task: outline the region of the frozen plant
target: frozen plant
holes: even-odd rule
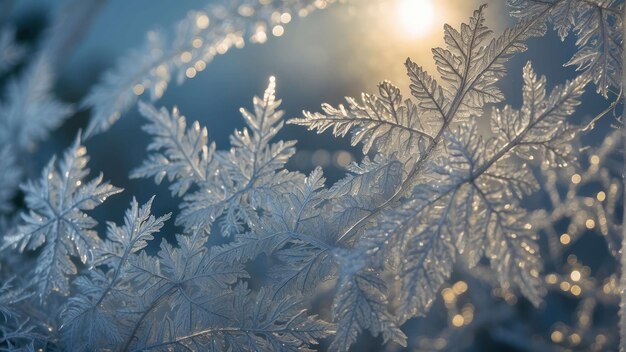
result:
[[[244,38],[263,43],[269,31],[334,0],[237,0],[192,12],[177,24],[174,38],[150,31],[146,47],[120,60],[80,103],[93,111],[87,126],[58,160],[54,156],[36,179],[25,180],[14,168],[17,153],[27,153],[74,111],[52,96],[55,45],[44,46],[18,78],[10,77],[0,111],[0,210],[3,214],[0,301],[0,348],[77,350],[308,351],[330,342],[329,350],[348,351],[366,329],[387,343],[414,347],[406,328],[415,317],[427,316],[440,295],[450,308],[448,291],[455,271],[492,289],[506,300],[517,293],[537,307],[560,278],[543,272],[545,258],[539,235],[552,232],[557,220],[582,214],[595,216],[615,255],[621,225],[615,214],[618,200],[615,179],[593,167],[583,172],[573,147],[606,113],[581,126],[573,117],[590,82],[603,97],[618,96],[609,109],[617,109],[621,100],[622,2],[614,0],[509,0],[518,22],[497,36],[485,25],[485,5],[479,7],[461,27],[444,26],[444,47],[432,49],[438,75],[429,73],[411,59],[405,61],[411,98],[390,82],[380,82],[377,93],[348,98],[345,105],[322,105],[322,112],[307,112],[286,122],[340,137],[350,136],[352,144],[361,146],[362,154],[343,178],[328,187],[321,167],[307,174],[285,168],[295,153],[295,141],[275,140],[285,121],[276,92],[276,79],[271,77],[263,96],[253,98],[252,109],[240,109],[245,127],[230,135],[230,149],[219,151],[200,122],[189,123],[177,108],[154,107],[172,79],[193,78],[216,55],[244,44]],[[109,196],[122,192],[99,176],[90,177],[84,138],[106,130],[147,91],[150,101],[138,101],[139,112],[146,120],[143,130],[151,137],[147,158],[131,172],[131,178],[152,178],[158,184],[166,182],[179,205],[175,214],[153,215],[154,196],[143,205],[133,198],[121,224],[92,216]],[[527,40],[545,35],[550,21],[563,39],[571,31],[577,36],[577,51],[569,64],[577,66],[577,77],[548,88],[548,78],[536,72],[530,60],[522,69],[521,106],[512,107],[497,84],[506,74],[512,57],[527,50]],[[579,178],[597,177],[613,189],[611,202],[591,204],[571,189],[565,201],[554,184],[556,175],[574,170]],[[513,313],[506,304],[498,304],[496,318],[483,312],[488,303],[478,297],[476,319],[467,331],[491,322],[508,321]],[[543,188],[554,204],[544,211],[527,209],[523,201]],[[21,180],[24,204],[14,213],[16,186]],[[580,304],[580,315],[594,311],[592,297]],[[516,337],[513,331],[502,327],[492,333],[498,338]],[[171,217],[179,233],[165,234],[163,228]],[[590,279],[584,298],[601,293]],[[445,330],[441,335],[454,341],[462,330]],[[514,344],[527,348],[548,348],[516,339]],[[588,282],[581,265],[575,281]],[[456,284],[455,298],[469,290]],[[98,233],[98,223],[107,222],[106,233]],[[575,329],[593,331],[582,320]],[[321,292],[329,302],[314,303]],[[577,236],[575,218],[569,240]],[[541,184],[538,175],[547,175],[548,184]],[[4,59],[7,70],[17,59]]]

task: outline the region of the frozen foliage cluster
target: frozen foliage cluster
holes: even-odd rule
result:
[[[510,0],[509,3],[513,9],[512,14],[519,18],[531,18],[540,14],[547,13],[550,20],[562,41],[572,32],[576,35],[576,44],[578,51],[565,65],[574,65],[577,69],[590,75],[597,86],[597,92],[607,98],[610,91],[621,91],[623,48],[623,32],[622,27],[623,13],[621,0],[589,0],[567,1],[551,0],[547,1],[529,0]]]
[[[262,96],[253,98],[252,109],[240,109],[246,127],[230,135],[230,149],[220,150],[209,140],[207,127],[187,120],[177,108],[154,107],[172,79],[192,78],[216,55],[243,44],[245,38],[264,43],[268,29],[288,23],[292,17],[331,5],[331,0],[240,0],[191,13],[177,24],[174,38],[150,31],[145,47],[124,58],[94,86],[81,105],[91,109],[91,122],[59,159],[53,156],[38,178],[23,181],[15,156],[26,155],[74,110],[52,96],[53,68],[46,64],[55,51],[44,45],[18,77],[9,79],[0,106],[0,210],[3,214],[0,301],[0,348],[10,350],[45,348],[78,351],[106,350],[277,351],[312,350],[329,341],[331,350],[347,351],[365,330],[391,344],[408,345],[402,326],[412,318],[427,315],[441,292],[445,298],[454,271],[473,280],[480,276],[506,298],[518,292],[537,307],[554,282],[545,275],[539,234],[549,234],[556,221],[588,212],[595,217],[613,253],[618,257],[621,227],[616,210],[620,186],[596,161],[580,177],[595,178],[614,191],[606,203],[590,203],[571,188],[564,200],[555,184],[558,175],[568,168],[582,171],[574,145],[589,126],[573,123],[573,116],[590,81],[605,98],[621,90],[622,2],[610,0],[509,0],[517,24],[496,35],[485,24],[485,5],[475,10],[467,23],[444,27],[444,47],[432,49],[438,74],[430,73],[408,58],[406,65],[411,97],[403,97],[399,88],[388,81],[379,84],[377,93],[348,98],[344,106],[323,105],[320,112],[304,112],[302,117],[286,121],[321,133],[329,129],[336,137],[350,136],[353,145],[362,145],[362,159],[351,164],[345,177],[328,187],[320,168],[307,175],[284,167],[295,153],[295,142],[275,140],[285,123],[273,76]],[[139,101],[137,108],[146,121],[142,129],[151,137],[147,158],[129,176],[167,184],[179,204],[176,214],[151,214],[154,197],[143,204],[133,198],[121,224],[106,221],[106,233],[96,233],[98,222],[90,212],[121,191],[102,176],[90,177],[84,137],[103,132],[135,104],[145,90],[151,101]],[[535,72],[530,61],[523,68],[520,107],[503,105],[507,100],[497,83],[506,75],[511,57],[526,50],[528,39],[544,35],[551,21],[562,38],[573,31],[578,51],[568,64],[575,65],[580,75],[547,89],[548,79]],[[14,43],[11,28],[0,34],[0,74],[23,57],[23,49]],[[525,208],[524,199],[543,189],[550,197],[552,214]],[[329,312],[316,313],[313,301],[323,288],[330,297]],[[483,320],[506,321],[509,306],[499,307]],[[174,221],[181,233],[166,239],[161,230],[167,221]],[[14,211],[14,196],[19,183],[26,208]],[[609,142],[595,157],[605,156],[615,146]],[[263,260],[263,276],[249,267]],[[575,220],[569,236],[577,237]],[[444,330],[445,339],[454,340],[454,335]],[[512,336],[503,327],[499,336]]]

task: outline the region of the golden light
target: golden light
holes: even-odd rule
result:
[[[558,279],[556,275],[554,274],[550,274],[546,276],[546,282],[550,284],[554,284],[556,283]]]
[[[457,281],[452,287],[453,292],[457,295],[460,295],[464,293],[468,290],[468,284],[463,281]]]
[[[460,327],[464,325],[465,324],[465,320],[463,316],[459,314],[456,314],[452,319],[452,325],[455,327]]]
[[[551,337],[552,341],[556,343],[559,343],[563,341],[563,335],[561,331],[555,330],[556,331],[552,332]]]
[[[428,34],[433,29],[435,21],[435,7],[432,0],[398,0],[397,7],[397,22],[401,27],[401,28],[407,35],[415,37],[422,37]]]

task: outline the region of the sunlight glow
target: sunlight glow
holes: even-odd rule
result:
[[[435,22],[435,7],[432,0],[398,0],[397,7],[397,21],[403,31],[408,35],[414,37],[423,37],[431,31]]]

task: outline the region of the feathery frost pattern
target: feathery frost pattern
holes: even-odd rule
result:
[[[197,72],[203,71],[208,63],[218,54],[224,54],[233,47],[242,48],[247,40],[253,43],[265,43],[273,26],[282,26],[290,22],[293,17],[306,14],[318,8],[324,8],[334,2],[333,0],[274,0],[268,1],[246,0],[239,0],[224,4],[210,5],[204,10],[191,12],[176,24],[174,38],[168,38],[160,31],[150,31],[145,45],[119,60],[115,68],[105,73],[100,83],[96,85],[82,102],[82,106],[92,108],[92,117],[85,133],[86,137],[106,130],[134,105],[139,95],[149,91],[150,100],[154,102],[162,96],[173,77],[180,84],[187,78],[193,78]]]
[[[187,236],[177,235],[177,249],[163,240],[157,257],[147,255],[142,250],[170,216],[156,218],[150,214],[152,200],[140,208],[134,199],[126,214],[124,227],[109,224],[108,237],[99,253],[101,260],[93,264],[97,266],[75,281],[82,293],[70,299],[62,314],[63,323],[61,331],[71,350],[89,350],[106,348],[130,350],[156,350],[183,349],[211,351],[236,350],[303,350],[309,344],[328,335],[333,326],[305,314],[298,299],[290,297],[274,302],[270,291],[264,289],[254,294],[242,283],[236,283],[238,279],[248,277],[241,266],[219,260],[206,246],[206,237],[199,231]],[[159,327],[152,323],[155,319],[164,322]],[[84,325],[90,326],[90,331],[84,332]]]
[[[96,248],[94,255],[96,259],[91,264],[94,268],[77,278],[74,283],[81,293],[70,298],[61,316],[62,321],[61,332],[63,337],[67,342],[67,349],[88,351],[106,347],[111,348],[123,341],[123,328],[126,324],[124,316],[125,303],[132,303],[124,292],[131,283],[126,277],[132,267],[131,260],[136,253],[146,247],[149,241],[154,239],[153,234],[158,232],[170,215],[156,218],[150,214],[153,198],[146,204],[140,207],[134,198],[129,209],[126,213],[123,226],[119,227],[113,223],[108,224],[107,238],[100,247]],[[89,327],[88,331],[84,330],[85,326]]]
[[[159,111],[149,105],[142,103],[140,111],[152,123],[144,129],[156,137],[148,149],[164,151],[153,155],[144,165],[133,173],[133,177],[154,176],[159,183],[166,174],[174,182],[170,188],[174,194],[183,195],[193,183],[200,189],[185,196],[177,222],[189,229],[200,227],[208,232],[215,221],[223,215],[221,226],[222,234],[227,235],[243,232],[244,226],[251,226],[258,218],[257,209],[265,199],[290,191],[292,184],[302,178],[297,174],[282,170],[286,161],[295,153],[294,142],[285,142],[269,143],[284,124],[281,120],[283,112],[277,109],[281,102],[274,97],[275,81],[272,77],[263,98],[254,97],[254,113],[240,109],[248,127],[231,135],[232,148],[227,152],[216,153],[214,145],[207,145],[207,131],[195,122],[191,129],[187,130],[185,120],[175,108],[171,115],[164,109]]]
[[[32,281],[43,301],[51,292],[56,291],[63,295],[69,295],[68,276],[76,274],[77,270],[70,257],[76,257],[84,264],[94,259],[93,250],[100,246],[100,240],[93,228],[98,223],[86,213],[102,203],[110,196],[122,191],[104,181],[101,175],[89,181],[84,180],[90,171],[86,167],[88,159],[85,148],[80,143],[80,133],[74,143],[65,153],[59,165],[53,157],[43,171],[39,182],[30,181],[23,186],[26,203],[30,211],[22,214],[21,222],[15,233],[5,236],[5,246],[15,246],[19,251],[34,250],[43,246],[42,252],[39,256]]]
[[[533,0],[508,0],[513,15],[520,18],[527,18],[548,11],[550,19],[562,40],[566,38],[570,32],[575,33],[578,52],[565,64],[576,66],[577,70],[587,73],[592,77],[597,87],[597,92],[608,98],[609,91],[617,94],[622,86],[623,36],[623,1],[617,0],[551,0],[547,1]]]
[[[379,87],[379,96],[367,94],[363,94],[361,105],[356,99],[348,98],[348,107],[340,106],[336,109],[329,105],[323,105],[324,114],[305,112],[303,119],[295,119],[290,122],[305,125],[312,129],[316,129],[320,133],[332,127],[333,135],[343,137],[353,130],[352,139],[353,145],[363,142],[363,153],[367,154],[373,147],[381,153],[390,153],[398,149],[397,143],[402,143],[406,149],[425,143],[434,138],[424,131],[424,127],[416,115],[417,109],[410,100],[402,101],[402,96],[399,89],[388,82],[382,82]],[[441,91],[434,88],[435,92],[441,93]],[[438,106],[433,102],[434,107]]]
[[[414,106],[417,111],[408,118],[394,119],[394,104],[371,104],[372,97],[364,94],[363,101],[369,112],[350,98],[348,108],[323,106],[325,114],[305,113],[305,118],[291,121],[321,131],[332,127],[335,135],[344,135],[353,127],[353,143],[364,142],[366,152],[380,140],[384,147],[375,150],[380,158],[395,157],[403,161],[404,170],[386,198],[370,209],[361,206],[362,214],[353,218],[353,223],[339,237],[340,242],[347,240],[366,227],[365,238],[355,245],[354,259],[363,256],[358,266],[353,260],[345,265],[358,267],[343,271],[335,306],[341,309],[335,316],[338,321],[338,338],[334,346],[341,351],[348,348],[360,330],[368,328],[374,333],[397,337],[396,341],[402,344],[402,338],[394,332],[395,324],[386,314],[385,281],[376,286],[378,305],[368,305],[379,309],[377,322],[354,318],[344,312],[359,310],[363,294],[353,288],[357,279],[375,270],[392,273],[402,284],[396,324],[417,315],[425,314],[443,283],[449,278],[457,254],[468,255],[469,265],[475,265],[482,256],[489,258],[503,285],[516,285],[536,305],[541,299],[539,275],[541,267],[534,236],[515,201],[538,187],[530,172],[516,172],[521,167],[508,159],[511,153],[527,155],[530,150],[539,149],[555,167],[567,153],[557,140],[570,140],[573,136],[569,126],[559,121],[571,114],[585,83],[584,78],[567,85],[562,94],[557,88],[546,102],[543,98],[543,81],[536,78],[529,66],[525,69],[525,105],[521,112],[514,113],[511,108],[494,112],[494,132],[502,131],[496,140],[483,141],[477,131],[474,120],[483,115],[483,105],[502,101],[503,95],[494,83],[505,74],[504,64],[510,56],[525,49],[523,42],[529,37],[543,34],[545,30],[541,14],[522,22],[499,37],[489,40],[491,33],[484,25],[483,6],[459,30],[445,26],[447,48],[434,49],[433,54],[443,81],[443,86],[408,59],[407,68],[416,105],[406,101],[405,106]],[[368,134],[367,118],[377,121],[391,121],[403,126],[404,139],[394,128],[380,129]],[[387,100],[390,84],[382,83],[380,101],[401,101],[401,98]],[[403,258],[399,264],[390,258]],[[419,116],[423,121],[411,121]]]
[[[519,23],[495,36],[486,25],[484,4],[460,27],[444,26],[444,47],[432,49],[438,74],[428,72],[410,59],[405,61],[410,97],[390,82],[381,82],[375,94],[365,93],[338,106],[323,104],[320,112],[304,111],[301,117],[286,121],[320,133],[329,131],[338,138],[350,134],[352,146],[361,145],[362,153],[339,181],[329,186],[320,167],[307,175],[284,167],[295,154],[295,141],[274,140],[285,124],[273,76],[262,96],[253,98],[251,109],[240,108],[244,127],[230,135],[230,149],[218,150],[208,137],[208,128],[188,121],[179,110],[154,107],[174,76],[178,81],[195,76],[214,56],[243,45],[244,39],[264,43],[270,28],[290,22],[291,17],[331,5],[333,0],[239,0],[193,12],[177,24],[174,39],[150,31],[145,48],[122,59],[81,103],[93,112],[84,136],[81,132],[59,160],[53,156],[38,178],[21,184],[26,209],[12,217],[22,175],[16,155],[31,148],[72,113],[72,107],[51,97],[53,71],[43,53],[17,78],[11,76],[0,109],[0,229],[4,229],[2,252],[13,249],[17,258],[2,259],[0,275],[27,260],[26,252],[34,253],[34,269],[13,270],[17,278],[0,283],[0,350],[45,348],[76,351],[313,351],[328,341],[331,351],[349,351],[366,329],[386,343],[411,348],[421,344],[400,329],[408,320],[428,314],[440,294],[449,306],[450,279],[458,275],[482,281],[490,291],[506,294],[516,291],[537,307],[550,289],[601,297],[600,290],[592,291],[582,269],[572,278],[580,291],[559,287],[555,273],[545,273],[539,236],[547,233],[552,244],[557,222],[571,217],[567,242],[596,226],[616,259],[619,255],[619,178],[597,164],[615,149],[618,137],[608,136],[581,174],[567,175],[585,165],[575,147],[578,136],[590,128],[571,123],[587,86],[593,83],[603,97],[621,90],[622,2],[615,0],[508,0]],[[153,215],[155,196],[142,204],[133,197],[121,224],[109,221],[102,234],[90,212],[121,190],[104,181],[102,175],[89,180],[88,157],[82,139],[106,130],[147,91],[152,102],[138,101],[139,112],[145,119],[143,130],[151,137],[144,162],[130,173],[131,178],[151,178],[159,185],[165,181],[179,205],[176,214]],[[580,71],[577,77],[547,90],[547,78],[536,73],[530,61],[522,69],[521,106],[497,105],[507,101],[497,82],[507,74],[510,58],[528,49],[525,41],[545,34],[550,20],[562,39],[571,31],[577,36],[577,54],[568,62]],[[14,45],[12,30],[0,30],[0,74],[20,60],[22,49]],[[525,208],[524,199],[544,189],[552,204],[550,211]],[[492,313],[490,304],[476,302],[475,322],[495,326],[506,318],[480,317]],[[596,194],[597,202],[584,195],[583,182],[600,182],[608,191]],[[518,339],[511,344],[533,351],[546,347]],[[572,179],[565,193],[557,185],[557,175]],[[510,337],[504,325],[493,330],[494,339]],[[171,218],[180,233],[165,234],[163,228]],[[319,293],[327,294],[320,316],[316,301]],[[579,310],[593,311],[586,296]],[[448,343],[454,343],[454,334],[443,331]],[[28,316],[34,308],[47,312]],[[611,285],[601,288],[608,297]],[[501,305],[493,308],[500,317]]]

